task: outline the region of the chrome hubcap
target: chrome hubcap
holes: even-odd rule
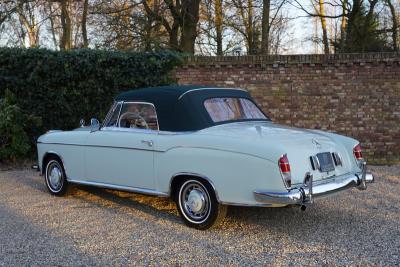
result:
[[[200,211],[204,208],[205,204],[205,198],[203,194],[199,190],[195,189],[193,189],[189,194],[187,204],[191,211],[195,212],[199,212]]]
[[[190,181],[183,185],[181,189],[180,200],[180,204],[185,215],[188,219],[196,223],[200,223],[204,221],[208,217],[210,210],[210,198],[208,193],[206,189],[203,185],[196,181]]]
[[[62,171],[60,166],[55,162],[53,162],[49,164],[47,171],[47,179],[50,187],[55,191],[60,190],[62,186],[63,182]]]

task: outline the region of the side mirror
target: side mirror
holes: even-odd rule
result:
[[[79,123],[80,125],[80,127],[84,127],[85,125],[85,120],[82,118]]]
[[[96,131],[100,129],[100,123],[97,119],[93,118],[90,120],[91,132],[92,132]]]

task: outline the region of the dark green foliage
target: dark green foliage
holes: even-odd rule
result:
[[[13,161],[17,159],[25,157],[28,151],[30,151],[32,142],[29,138],[29,133],[32,133],[35,128],[41,125],[41,121],[40,118],[30,115],[25,114],[24,111],[17,106],[15,97],[11,92],[6,90],[4,99],[0,100],[0,161]]]
[[[172,82],[169,73],[180,61],[180,57],[175,53],[166,51],[162,52],[146,53],[114,52],[85,49],[59,52],[41,49],[0,48],[0,98],[4,96],[5,88],[9,88],[17,97],[17,105],[31,114],[42,118],[43,124],[36,133],[30,133],[36,136],[50,129],[70,129],[78,126],[80,118],[88,119],[95,116],[101,120],[112,103],[113,97],[121,91],[146,86],[166,85]]]
[[[360,1],[355,1],[351,11],[348,15],[348,21],[344,40],[339,40],[339,42],[334,44],[337,48],[338,52],[347,53],[356,53],[377,52],[392,51],[386,35],[381,33],[378,29],[379,24],[378,21],[377,14],[375,14],[373,9],[367,10],[364,2]]]

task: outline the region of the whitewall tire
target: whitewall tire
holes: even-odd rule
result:
[[[227,207],[218,203],[214,190],[210,184],[199,179],[190,178],[179,183],[175,196],[175,201],[180,214],[185,223],[189,226],[197,229],[204,230],[217,225],[226,217]]]
[[[59,196],[63,195],[66,193],[68,184],[65,173],[62,163],[58,158],[52,157],[47,162],[45,168],[45,180],[47,188],[51,194]]]

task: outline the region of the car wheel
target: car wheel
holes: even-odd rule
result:
[[[68,182],[67,182],[65,173],[64,169],[60,160],[56,158],[50,158],[46,164],[45,171],[45,177],[46,185],[50,193],[54,195],[60,196],[65,194],[67,190]]]
[[[209,184],[196,179],[190,179],[184,181],[178,185],[178,189],[175,195],[175,201],[179,212],[185,223],[189,226],[197,229],[204,230],[217,225],[225,218],[227,211],[227,206],[219,204],[213,189]]]

